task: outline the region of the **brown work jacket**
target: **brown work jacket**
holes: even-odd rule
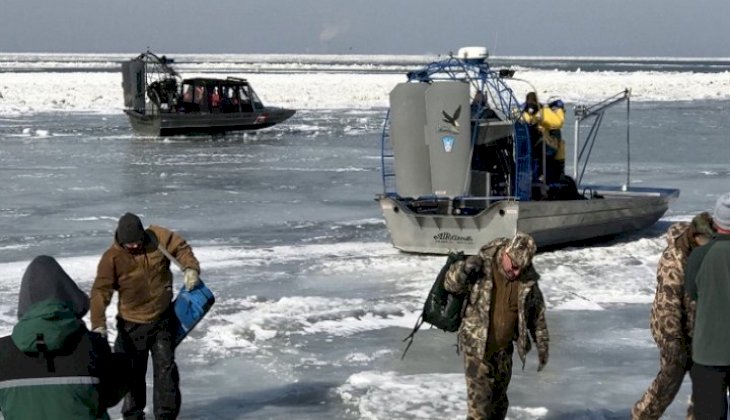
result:
[[[493,286],[491,292],[489,325],[487,336],[487,353],[491,354],[499,350],[507,348],[517,336],[519,285],[519,281],[509,281],[496,264],[492,268],[493,278]]]
[[[133,255],[121,245],[116,238],[111,246],[103,255],[99,263],[95,280],[91,290],[90,305],[92,329],[106,326],[106,309],[110,302],[114,291],[118,292],[118,316],[127,321],[138,323],[149,323],[158,319],[169,308],[173,294],[172,284],[173,276],[170,270],[170,262],[157,247],[159,243],[186,268],[191,268],[200,272],[199,263],[192,250],[183,237],[163,227],[152,225],[146,230],[144,251]]]

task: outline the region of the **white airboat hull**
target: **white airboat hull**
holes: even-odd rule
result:
[[[502,200],[494,202],[482,211],[474,215],[456,215],[449,212],[442,214],[419,214],[413,211],[403,202],[388,196],[382,196],[378,198],[394,247],[407,252],[438,254],[445,254],[451,251],[462,251],[468,254],[476,254],[481,246],[498,237],[509,236],[519,231],[532,235],[540,247],[557,245],[620,234],[645,228],[654,224],[666,211],[670,202],[678,197],[679,191],[675,189],[632,188],[628,191],[609,187],[595,187],[591,190],[603,197],[581,200],[527,201]]]

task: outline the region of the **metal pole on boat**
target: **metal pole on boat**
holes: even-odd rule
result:
[[[574,146],[573,169],[573,179],[577,181],[578,157],[579,136],[580,128],[580,124],[581,118],[576,111],[573,115],[576,115],[575,121],[574,132]]]
[[[543,134],[542,137],[542,160],[541,164],[542,170],[542,182],[544,187],[547,183],[547,172],[546,165],[547,167],[546,146],[546,141],[545,136],[549,134]]]
[[[630,187],[630,169],[631,171],[630,164],[630,92],[628,88],[624,91],[626,99],[627,106],[626,110],[627,114],[626,135],[627,147],[627,175],[626,182],[624,190],[628,190]]]

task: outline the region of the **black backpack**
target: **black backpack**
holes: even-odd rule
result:
[[[403,359],[413,342],[415,334],[424,322],[431,324],[432,326],[447,332],[456,332],[461,324],[463,304],[468,293],[456,294],[448,292],[444,287],[445,276],[451,265],[466,258],[463,252],[453,253],[448,254],[447,260],[437,276],[428,295],[424,304],[423,310],[416,323],[412,331],[403,341],[409,341],[404,351],[401,359]]]

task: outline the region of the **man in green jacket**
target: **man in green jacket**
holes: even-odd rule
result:
[[[694,363],[690,372],[693,393],[694,411],[696,419],[726,419],[728,406],[727,395],[730,379],[730,329],[727,324],[730,317],[730,193],[726,193],[717,200],[713,214],[713,221],[717,234],[709,243],[697,249],[691,254],[687,263],[686,280],[686,289],[690,297],[697,302],[692,345],[692,358]]]
[[[128,365],[125,356],[112,354],[106,339],[100,335],[89,331],[82,320],[89,307],[89,298],[64,271],[54,258],[47,256],[39,256],[32,261],[23,276],[19,292],[18,319],[11,336],[0,338],[0,410],[6,420],[49,419],[108,419],[107,409],[120,401],[127,389],[125,376]]]

